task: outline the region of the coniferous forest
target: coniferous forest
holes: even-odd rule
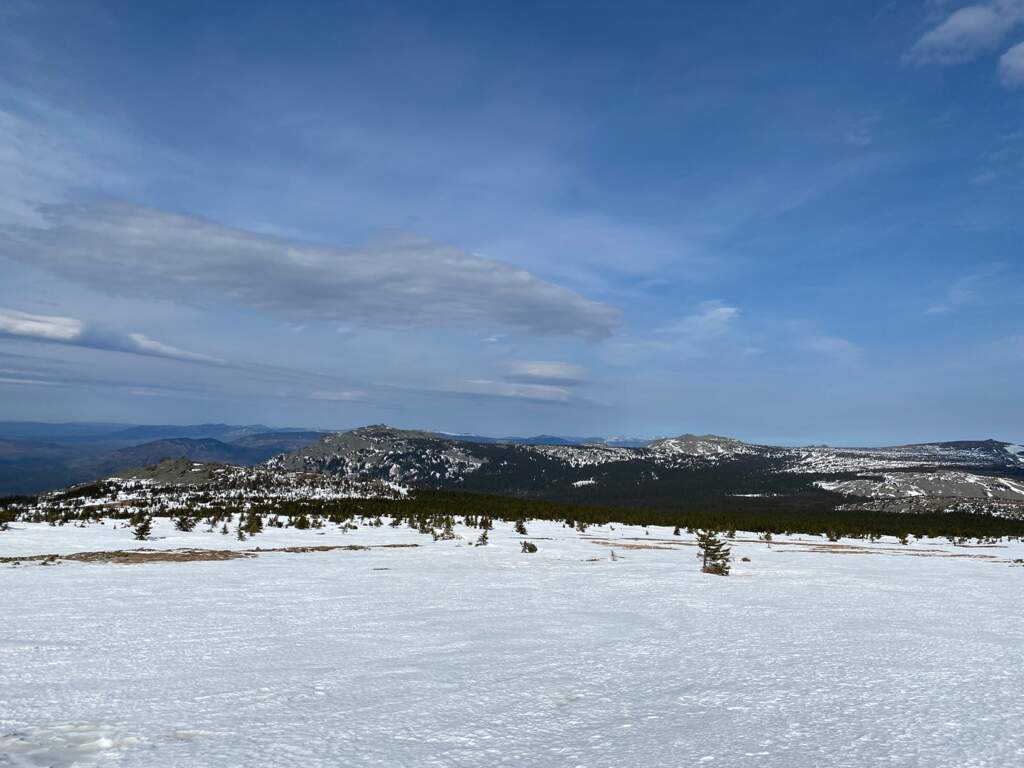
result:
[[[191,511],[157,507],[145,511],[153,516],[179,518],[184,514],[199,519],[222,519],[245,513],[248,518],[269,517],[300,527],[329,523],[342,525],[354,520],[384,518],[405,521],[422,528],[443,528],[446,519],[457,517],[472,521],[484,518],[516,523],[529,519],[563,521],[572,526],[623,524],[723,531],[748,531],[778,534],[795,533],[842,537],[912,536],[981,539],[1024,536],[1024,520],[955,512],[903,514],[837,508],[832,494],[780,497],[746,498],[724,497],[702,499],[670,506],[597,506],[456,491],[417,490],[404,499],[383,498],[315,499],[232,502],[206,502]],[[0,500],[0,525],[19,519],[40,522],[63,523],[94,520],[102,517],[127,519],[139,512],[116,507],[47,510],[32,512],[35,497],[10,497]]]

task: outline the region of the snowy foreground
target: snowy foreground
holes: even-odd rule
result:
[[[554,523],[528,523],[536,554],[524,554],[510,524],[498,523],[487,547],[470,547],[478,532],[461,530],[462,541],[437,541],[406,528],[272,530],[244,542],[216,533],[179,534],[158,519],[151,542],[138,542],[114,523],[77,528],[17,523],[0,535],[0,557],[135,548],[241,549],[343,544],[420,544],[413,548],[261,553],[249,558],[199,562],[0,564],[0,766],[496,766],[852,766],[1024,766],[1024,567],[1009,562],[1024,555],[1021,543],[955,549],[945,541],[829,543],[810,536],[765,544],[746,534],[735,545],[732,577],[700,574],[691,538],[658,528],[592,527],[583,535]]]

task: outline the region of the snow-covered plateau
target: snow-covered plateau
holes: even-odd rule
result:
[[[151,541],[137,542],[123,522],[57,526],[17,522],[0,535],[0,565],[0,766],[142,766],[156,768],[251,766],[764,766],[794,768],[829,766],[1010,766],[1024,764],[1024,615],[1021,611],[1024,547],[1020,542],[955,547],[945,540],[828,541],[818,537],[778,537],[770,544],[741,532],[733,543],[733,574],[725,578],[700,573],[692,537],[656,527],[592,526],[582,533],[551,522],[526,522],[536,553],[524,554],[511,524],[497,522],[488,546],[471,546],[479,531],[456,526],[460,539],[436,541],[405,526],[268,530],[245,541],[200,529],[178,533],[166,518],[156,518]],[[139,549],[263,550],[235,559],[120,564],[107,561],[27,560],[26,556]],[[367,548],[296,552],[265,550],[353,545]]]

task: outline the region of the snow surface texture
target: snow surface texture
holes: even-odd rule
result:
[[[843,541],[836,548],[819,538],[737,542],[732,577],[700,574],[691,538],[655,528],[593,526],[583,535],[554,523],[527,523],[537,554],[523,554],[510,524],[497,524],[488,547],[469,547],[477,532],[460,528],[463,540],[436,542],[411,530],[362,526],[355,532],[274,529],[244,542],[212,532],[174,533],[166,520],[155,521],[155,541],[134,542],[128,530],[110,523],[79,528],[17,523],[0,536],[0,556],[146,547],[252,548],[310,544],[420,544],[419,548],[265,554],[242,560],[126,565],[87,563],[0,565],[0,766],[460,766],[767,766],[782,768],[833,766],[1007,766],[1024,764],[1024,622],[1019,605],[1024,569],[1007,563],[1024,555],[1022,544],[964,548],[927,540],[907,545]]]

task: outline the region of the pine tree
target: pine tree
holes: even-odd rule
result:
[[[184,511],[173,519],[175,527],[178,531],[185,532],[192,531],[197,521],[187,512]]]
[[[514,529],[516,533],[523,536],[527,535],[527,531],[524,519],[520,518],[515,521]]]
[[[133,529],[134,538],[138,540],[145,540],[149,538],[152,528],[152,518],[148,516],[142,516],[135,525]]]
[[[714,530],[698,530],[697,535],[697,546],[701,550],[702,564],[702,572],[711,574],[727,576],[730,568],[731,550],[726,543],[719,538]]]
[[[537,546],[531,542],[527,541],[522,541],[521,551],[524,553],[535,553],[537,550]]]
[[[476,546],[484,546],[488,545],[488,534],[486,528],[481,533],[475,545]]]
[[[263,523],[262,516],[252,511],[249,515],[244,527],[245,534],[252,536],[263,531]]]

